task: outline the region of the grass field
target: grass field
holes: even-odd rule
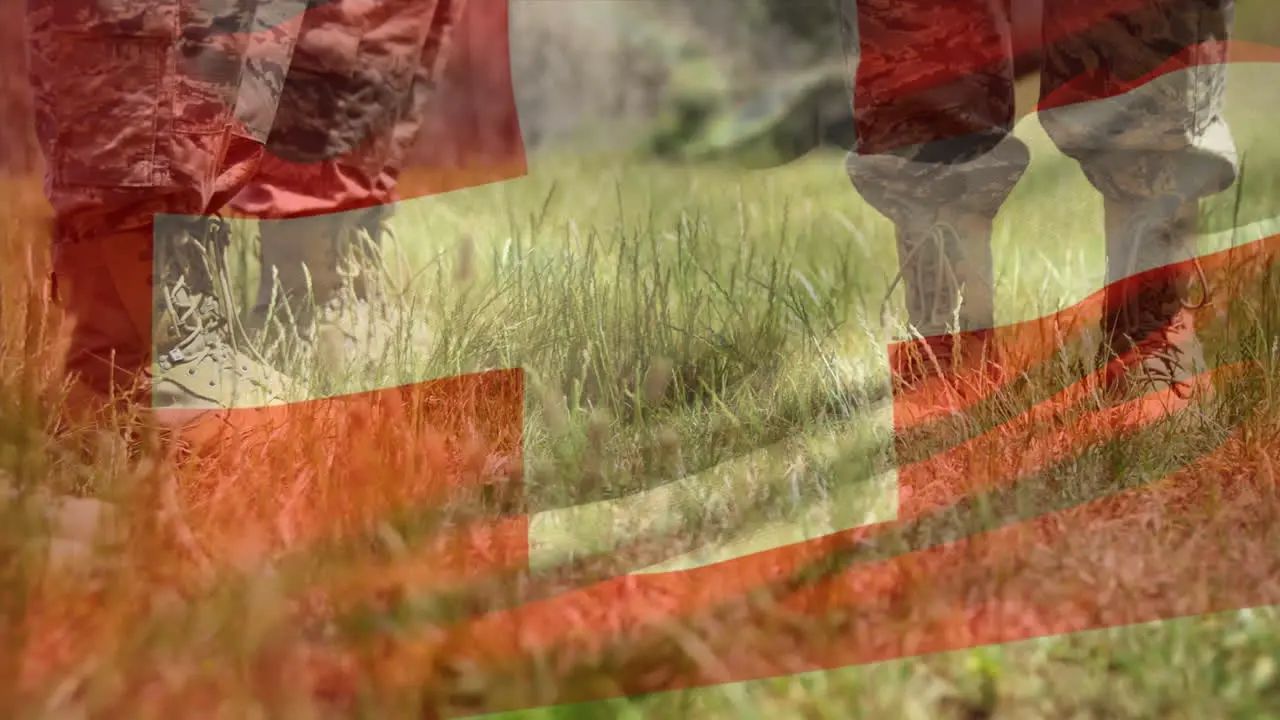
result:
[[[495,368],[526,370],[525,471],[533,565],[543,570],[607,552],[625,539],[667,533],[699,539],[613,573],[703,566],[847,528],[895,519],[899,468],[977,435],[1022,432],[1028,439],[1070,432],[1070,427],[1009,423],[1048,388],[1034,386],[993,403],[912,446],[895,442],[883,347],[902,327],[879,328],[880,303],[895,269],[891,227],[856,198],[835,155],[823,154],[768,172],[621,164],[614,158],[535,158],[529,178],[401,204],[393,269],[410,290],[413,315],[432,331],[431,347],[407,347],[380,377],[360,377],[327,392],[347,393]],[[330,675],[310,670],[286,602],[297,590],[367,564],[372,571],[451,528],[445,517],[382,526],[381,540],[266,573],[275,528],[309,489],[282,489],[252,464],[221,470],[212,490],[182,486],[196,471],[168,470],[158,457],[129,458],[118,441],[86,429],[56,438],[58,328],[43,315],[38,188],[27,181],[8,191],[0,288],[0,471],[20,493],[0,514],[0,704],[21,717],[274,717],[398,717],[417,707],[446,715],[528,705],[560,705],[518,714],[528,718],[629,717],[1280,717],[1280,617],[1269,607],[1036,639],[835,670],[584,704],[558,704],[606,688],[650,687],[632,677],[693,664],[702,679],[716,675],[696,646],[644,641],[572,660],[550,656],[533,669],[455,663],[437,638],[428,657],[386,649],[449,630],[442,580],[373,602],[329,628],[320,645],[378,648]],[[1261,267],[1249,291],[1204,329],[1217,360],[1251,368],[1226,397],[1196,411],[1209,419],[1194,429],[1165,423],[1119,443],[1099,443],[1055,464],[1016,491],[1023,514],[1142,484],[1195,487],[1198,473],[1220,488],[1211,506],[1142,505],[1141,523],[1116,516],[1066,545],[1005,568],[1001,581],[1052,595],[1061,572],[1103,575],[1176,535],[1162,559],[1106,592],[1116,605],[1213,596],[1226,571],[1263,588],[1276,579],[1275,485],[1271,465],[1277,415],[1277,272]],[[1000,323],[1027,321],[1066,308],[1102,287],[1101,203],[1079,172],[1052,149],[1032,116],[1018,128],[1034,149],[1034,165],[999,218],[995,241]],[[148,528],[157,505],[217,564],[248,556],[236,581],[192,591],[168,545],[141,545],[115,560],[109,545],[82,575],[59,575],[48,562],[72,549],[29,510],[36,484],[56,493],[149,500],[134,520]],[[1233,72],[1231,121],[1248,162],[1240,190],[1206,202],[1203,224],[1206,253],[1278,234],[1270,121],[1277,109],[1264,65],[1244,65]],[[986,586],[923,582],[897,599],[896,619],[910,629],[914,613],[983,593]],[[983,507],[901,539],[903,552],[991,528],[1001,510]],[[752,631],[731,615],[698,620],[705,646],[751,648]],[[1244,556],[1220,556],[1208,550],[1224,528],[1250,539]],[[844,643],[828,624],[796,622],[788,629],[811,642]],[[386,677],[424,673],[416,693],[380,692]],[[1038,379],[1047,386],[1065,384],[1066,364]],[[251,256],[252,227],[243,226],[237,252]],[[340,505],[345,491],[313,478]],[[1025,450],[1030,441],[1009,436],[1005,451]],[[242,260],[246,289],[257,270]]]

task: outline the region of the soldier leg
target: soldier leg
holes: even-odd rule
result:
[[[853,107],[857,142],[846,163],[853,184],[867,202],[893,222],[896,230],[900,272],[907,298],[908,320],[925,343],[896,347],[901,351],[891,359],[896,380],[909,383],[921,376],[980,359],[994,321],[994,291],[990,240],[994,217],[1030,161],[1028,148],[1010,133],[1015,118],[1010,9],[1008,0],[856,0],[856,31],[849,16],[844,19],[847,52],[857,57]],[[949,332],[965,333],[959,347]]]
[[[1107,267],[1103,333],[1109,395],[1114,401],[1169,388],[1185,397],[1193,387],[1188,383],[1206,367],[1188,306],[1194,293],[1197,218],[1198,200],[1231,187],[1237,174],[1236,150],[1223,115],[1227,40],[1233,12],[1232,0],[1129,0],[1086,18],[1073,3],[1058,1],[1046,5],[1041,123],[1062,152],[1074,158],[1104,199]]]
[[[251,322],[265,341],[284,340],[284,347],[316,349],[328,375],[347,375],[352,370],[376,370],[386,358],[391,338],[406,325],[386,300],[388,279],[381,261],[382,239],[389,225],[400,167],[417,135],[449,35],[462,9],[462,0],[432,0],[372,10],[344,1],[308,13],[268,144],[269,153],[252,183],[233,201],[238,210],[260,218],[261,268],[258,295]],[[365,27],[349,54],[336,63],[329,49],[334,37],[352,33]],[[339,81],[347,64],[361,83]],[[298,318],[300,322],[287,329],[278,322],[281,316]]]
[[[233,349],[223,299],[225,268],[219,256],[226,237],[219,223],[201,216],[217,209],[258,160],[258,145],[234,131],[233,105],[252,8],[233,7],[217,18],[190,0],[138,2],[131,0],[29,0],[27,18],[38,140],[46,160],[45,191],[54,211],[52,284],[54,297],[74,322],[66,368],[77,379],[70,408],[75,420],[92,420],[99,409],[137,401],[169,409],[191,410],[273,402],[283,379]]]

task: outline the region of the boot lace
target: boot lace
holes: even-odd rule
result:
[[[943,294],[951,288],[958,292],[959,282],[951,265],[947,260],[949,243],[960,243],[959,234],[952,225],[936,221],[926,237],[909,250],[900,261],[898,270],[883,296],[879,313],[882,335],[887,345],[894,346],[894,339],[890,333],[889,304],[893,293],[908,271],[916,282],[910,283],[918,305],[927,316],[922,320],[931,321]],[[942,377],[955,364],[955,339],[947,335],[924,337],[915,326],[909,326],[908,331],[912,337],[911,343],[900,346],[905,354],[893,372],[902,383],[909,384],[923,376],[935,373]],[[918,256],[935,259],[931,267],[917,261]],[[936,252],[921,255],[921,250],[931,245]],[[958,327],[958,316],[954,320]]]
[[[160,247],[156,262],[161,275],[162,304],[177,338],[165,352],[156,352],[156,361],[161,370],[170,371],[184,365],[189,376],[194,376],[202,363],[215,362],[220,369],[228,370],[243,378],[253,380],[246,353],[253,354],[252,346],[243,340],[246,335],[237,318],[229,311],[234,295],[226,269],[224,254],[230,244],[230,225],[220,215],[197,219],[191,226],[171,235],[167,245]],[[209,386],[216,387],[216,380],[210,378]]]
[[[886,331],[889,323],[888,305],[893,293],[910,267],[916,281],[914,291],[928,313],[933,314],[946,287],[958,288],[959,282],[950,263],[946,261],[949,242],[959,244],[960,238],[954,227],[944,222],[937,222],[923,241],[916,244],[900,261],[898,270],[883,296],[880,311],[881,328]],[[931,256],[937,260],[932,268],[914,264],[921,250],[931,244],[938,250]]]
[[[1207,278],[1199,258],[1194,252],[1188,252],[1201,290],[1200,300],[1194,304],[1187,301],[1188,289],[1183,287],[1185,281],[1172,270],[1158,271],[1137,288],[1133,279],[1127,278],[1119,282],[1130,287],[1114,317],[1109,318],[1107,351],[1111,360],[1132,352],[1135,357],[1138,373],[1130,376],[1131,388],[1147,393],[1168,388],[1183,399],[1189,398],[1192,390],[1185,378],[1189,359],[1188,349],[1174,337],[1183,327],[1182,312],[1202,309],[1209,304],[1210,294]],[[1165,219],[1169,216],[1148,212],[1135,218],[1126,269],[1137,267],[1138,252],[1149,243],[1178,243],[1174,226]]]

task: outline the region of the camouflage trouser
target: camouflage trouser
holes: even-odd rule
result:
[[[374,205],[394,180],[395,169],[416,128],[415,119],[458,6],[457,0],[175,0],[28,0],[28,41],[37,135],[46,160],[45,189],[56,215],[55,244],[148,226],[157,213],[214,214],[260,174],[266,140],[273,154],[298,165],[283,164],[286,182],[305,195],[347,192],[339,201]],[[328,184],[310,186],[312,172]]]
[[[1107,198],[1134,202],[1173,197],[1184,202],[1220,192],[1234,183],[1239,160],[1223,116],[1226,44],[1234,9],[1232,0],[1044,0],[1040,123],[1062,152],[1078,161],[1088,180]],[[993,217],[1029,164],[1029,149],[1010,133],[1015,119],[1010,0],[841,0],[846,53],[855,65],[854,112],[857,140],[847,164],[854,184],[866,201],[900,226],[909,219],[933,216],[940,206],[960,207]],[[1183,69],[1164,73],[1172,65]]]
[[[388,12],[388,3],[363,5],[341,1],[306,14],[283,85],[275,118],[254,128],[269,150],[251,181],[230,203],[237,209],[258,218],[275,219],[384,206],[391,204],[402,163],[421,129],[428,101],[440,77],[453,31],[457,28],[467,0],[402,0],[395,12]],[[254,72],[241,92],[240,107],[262,106],[251,98],[270,95],[262,80],[273,78],[269,72]],[[250,49],[249,67],[273,62]]]

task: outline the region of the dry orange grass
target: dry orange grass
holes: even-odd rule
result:
[[[446,586],[516,561],[525,544],[524,527],[498,525],[480,493],[485,482],[519,483],[522,383],[519,373],[496,373],[289,406],[283,413],[243,410],[236,419],[257,429],[207,457],[180,457],[156,435],[142,432],[138,443],[126,443],[131,427],[66,427],[56,433],[65,381],[59,363],[69,328],[46,297],[48,209],[36,183],[11,181],[5,191],[2,287],[0,385],[6,412],[4,452],[17,452],[15,477],[3,478],[11,489],[39,488],[43,496],[81,494],[110,500],[113,513],[80,517],[80,545],[34,537],[17,539],[33,557],[16,591],[27,595],[4,616],[6,677],[18,680],[6,695],[42,696],[80,674],[95,675],[103,662],[119,665],[133,635],[169,604],[218,592],[219,585],[269,574],[272,563],[309,552],[333,558],[323,577],[333,585],[357,583],[365,592],[384,591],[394,580],[370,577],[368,540],[372,532],[394,551],[395,531],[377,522],[391,515],[436,508],[418,521],[437,530],[430,554],[433,586]],[[317,576],[310,570],[291,576],[289,593],[301,593]],[[80,550],[94,556],[77,560]]]

